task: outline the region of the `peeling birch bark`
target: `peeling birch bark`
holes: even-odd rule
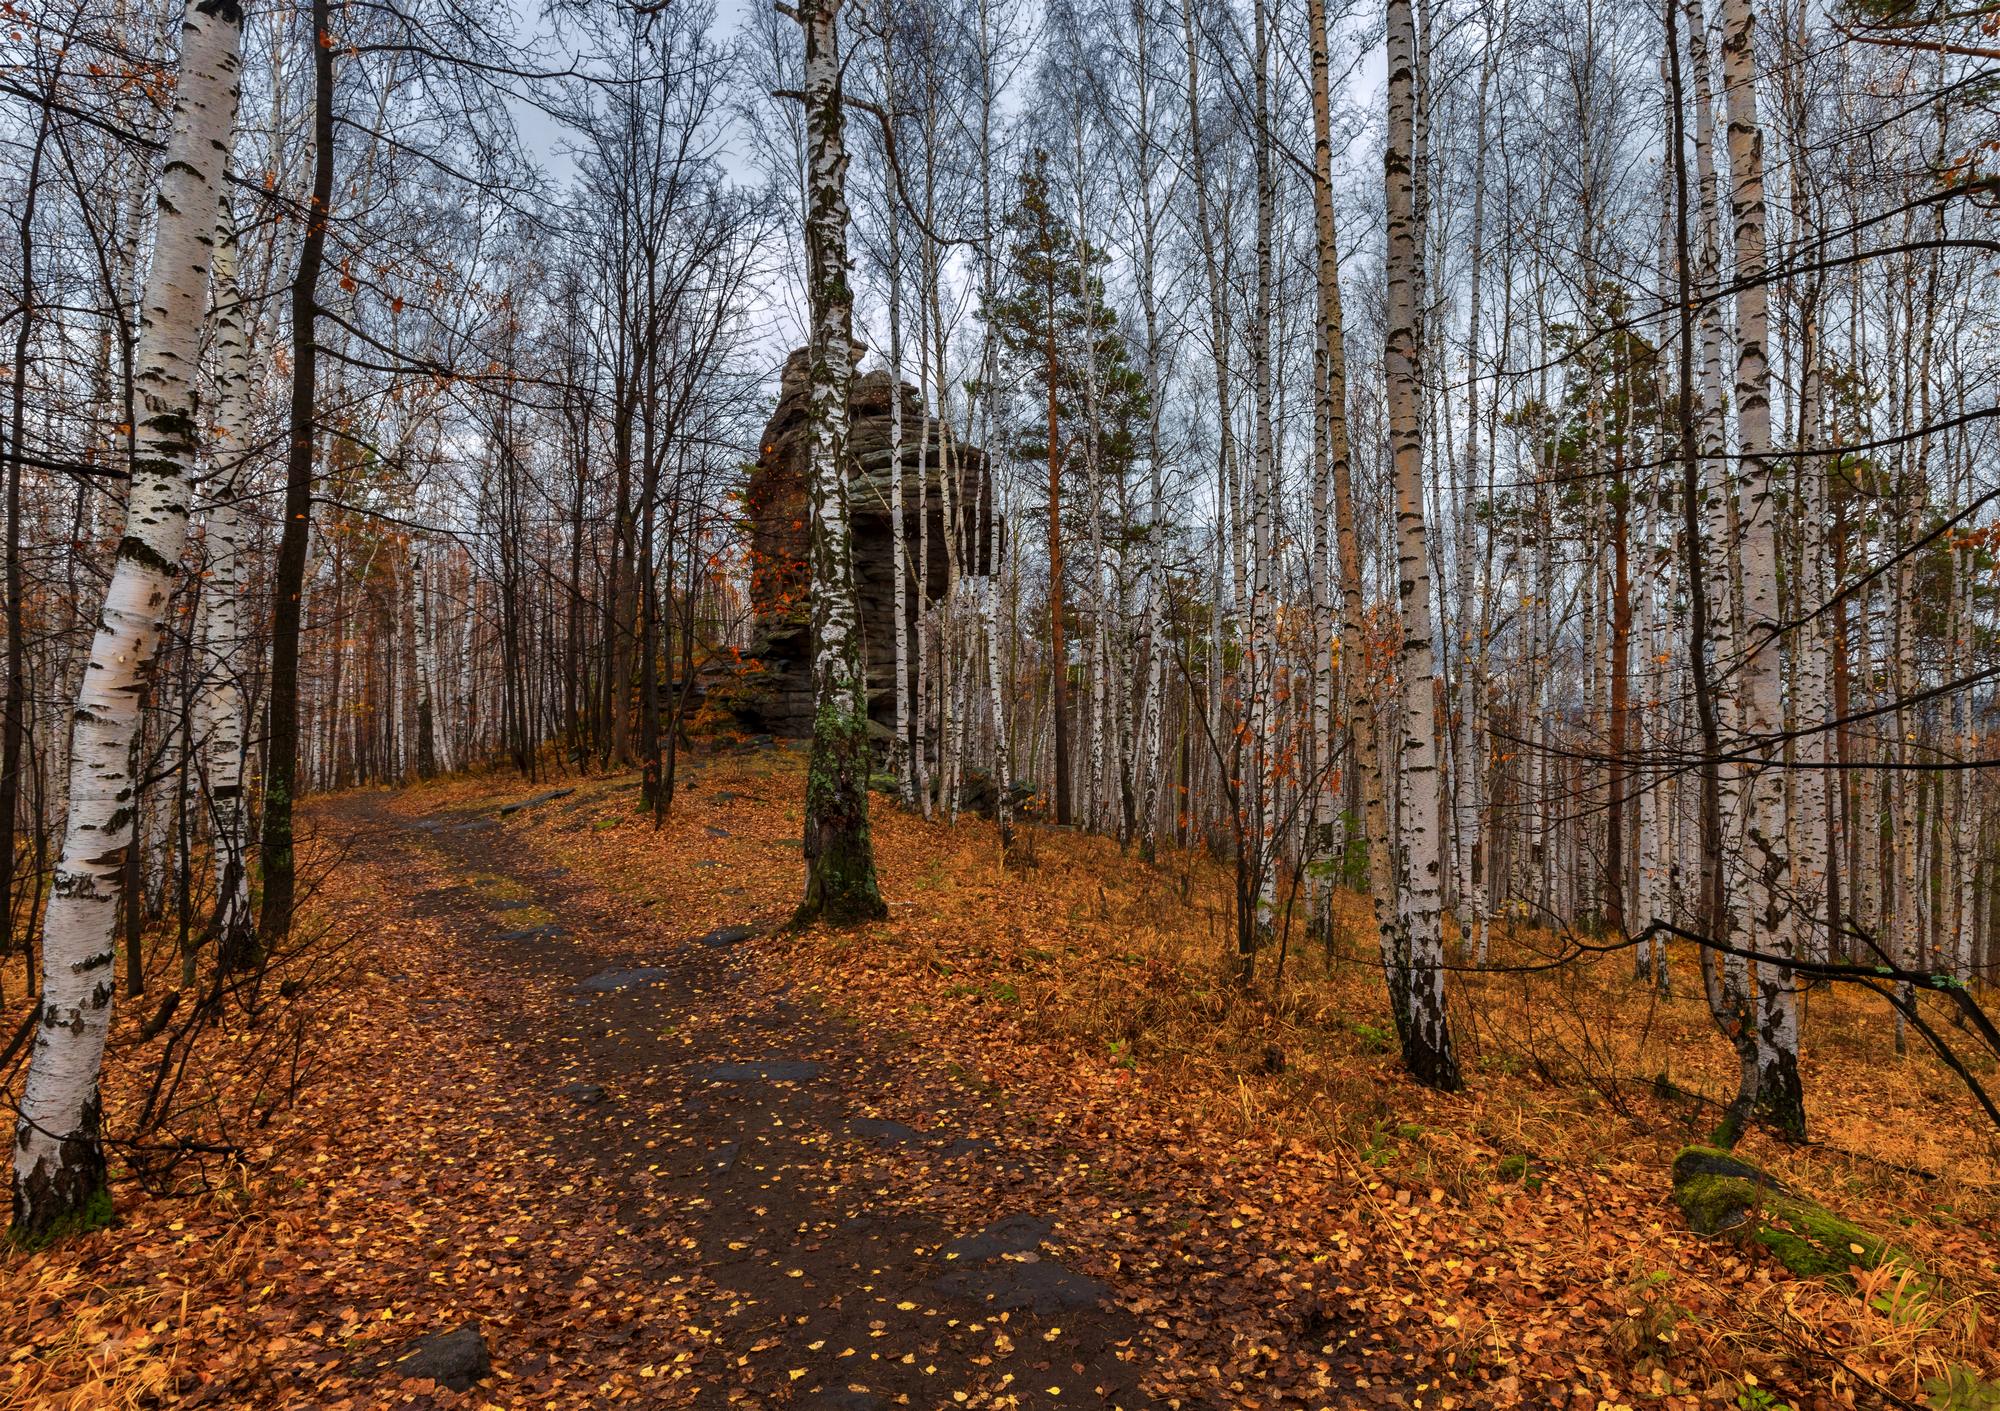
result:
[[[1790,961],[1793,949],[1791,860],[1786,843],[1786,798],[1782,735],[1784,725],[1778,554],[1775,514],[1779,480],[1771,454],[1765,212],[1761,131],[1756,103],[1755,15],[1751,0],[1722,0],[1722,47],[1735,265],[1738,352],[1735,391],[1741,476],[1743,665],[1740,678],[1745,752],[1759,758],[1747,768],[1745,848],[1749,883],[1750,945],[1758,954],[1756,1039],[1758,1071],[1754,1109],[1790,1140],[1805,1139],[1805,1119],[1798,1067],[1798,1016]]]

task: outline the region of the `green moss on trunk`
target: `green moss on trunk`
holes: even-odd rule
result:
[[[109,1226],[115,1216],[109,1184],[99,1184],[89,1191],[74,1208],[66,1209],[40,1226],[22,1224],[18,1217],[10,1233],[10,1243],[23,1252],[37,1251],[75,1235],[88,1234]]]
[[[806,894],[793,920],[800,927],[816,921],[842,926],[880,919],[888,914],[877,884],[868,819],[867,779],[871,762],[865,717],[857,701],[846,710],[829,704],[818,709],[806,789],[806,809],[808,820]]]

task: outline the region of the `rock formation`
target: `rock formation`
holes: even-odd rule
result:
[[[810,589],[806,559],[808,526],[807,351],[792,352],[784,369],[777,409],[764,431],[747,494],[751,524],[753,639],[748,655],[760,665],[733,694],[732,709],[745,724],[778,736],[810,736],[813,713]],[[915,682],[915,625],[921,604],[939,602],[948,590],[954,554],[960,576],[985,574],[1000,553],[999,524],[992,516],[985,454],[958,441],[949,425],[928,424],[929,446],[924,451],[925,417],[915,389],[902,383],[904,514],[909,581],[906,599],[912,690]],[[894,722],[894,584],[891,515],[891,378],[885,369],[856,376],[850,388],[849,489],[853,557],[872,722],[887,731]],[[918,572],[920,534],[925,539],[926,561]],[[921,490],[918,474],[921,449],[925,475]],[[953,489],[949,506],[943,493],[946,482]]]

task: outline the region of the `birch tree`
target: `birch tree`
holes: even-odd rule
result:
[[[1779,483],[1772,452],[1768,353],[1768,305],[1762,135],[1757,113],[1754,0],[1722,0],[1722,48],[1734,242],[1738,355],[1734,389],[1741,473],[1742,599],[1746,654],[1740,674],[1745,753],[1749,756],[1745,845],[1758,998],[1756,1111],[1792,1141],[1805,1138],[1805,1118],[1797,1065],[1798,1025],[1792,972],[1791,871],[1787,843],[1785,774],[1782,763],[1784,721],[1776,505]]]
[[[240,602],[246,586],[245,526],[239,502],[246,489],[250,380],[246,306],[237,280],[238,240],[227,197],[222,200],[213,261],[213,341],[218,365],[215,434],[204,519],[204,542],[207,570],[201,601],[202,625],[199,731],[211,811],[212,859],[216,900],[215,925],[219,964],[241,967],[255,941],[248,875],[247,810],[243,784],[245,636]]]
[[[1441,915],[1442,853],[1439,826],[1438,740],[1421,430],[1418,315],[1423,286],[1421,236],[1414,202],[1416,31],[1410,0],[1387,0],[1388,138],[1383,158],[1387,215],[1386,392],[1398,522],[1398,586],[1403,634],[1400,662],[1402,697],[1398,766],[1402,800],[1398,818],[1399,864],[1396,901],[1406,974],[1399,978],[1404,992],[1402,1042],[1405,1065],[1421,1083],[1450,1092],[1461,1085],[1445,1004]]]
[[[849,534],[847,459],[848,397],[854,353],[845,185],[847,170],[837,13],[842,0],[803,0],[794,15],[803,30],[807,181],[805,228],[811,317],[809,420],[809,560],[812,591],[814,726],[806,787],[805,857],[807,869],[805,896],[795,916],[796,925],[821,920],[844,925],[887,915],[876,880],[868,817],[869,742],[867,705]]]
[[[20,1237],[45,1240],[66,1226],[100,1224],[110,1213],[98,1082],[113,1003],[113,935],[123,895],[126,853],[134,845],[135,751],[142,723],[142,706],[161,644],[161,623],[185,545],[192,471],[200,448],[195,398],[196,361],[209,298],[210,267],[238,93],[243,7],[235,0],[189,0],[182,19],[178,84],[159,190],[154,252],[140,304],[136,386],[139,408],[126,519],[74,711],[67,825],[43,932],[42,999],[14,1142],[13,1221]]]

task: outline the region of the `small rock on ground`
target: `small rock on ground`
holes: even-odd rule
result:
[[[769,1060],[754,1062],[725,1062],[713,1064],[699,1071],[698,1076],[713,1081],[735,1082],[750,1081],[802,1081],[812,1078],[820,1072],[822,1065],[816,1061],[804,1060]]]
[[[490,1355],[477,1324],[467,1324],[456,1329],[427,1335],[414,1341],[390,1360],[390,1370],[407,1379],[427,1379],[456,1392],[465,1392],[491,1373]]]
[[[847,1125],[850,1132],[856,1136],[876,1141],[885,1145],[914,1145],[924,1140],[925,1134],[899,1121],[864,1117],[850,1119]]]
[[[1043,1259],[1033,1262],[1003,1261],[987,1266],[949,1272],[932,1283],[940,1294],[972,1301],[994,1311],[1028,1310],[1041,1315],[1094,1306],[1104,1298],[1107,1289],[1099,1281],[1073,1273],[1053,1261]]]
[[[592,993],[609,993],[653,984],[667,979],[672,973],[664,967],[614,967],[597,973],[580,982],[576,987],[579,992]]]
[[[990,1260],[1006,1254],[1014,1254],[1035,1250],[1052,1232],[1051,1221],[1026,1214],[1015,1214],[1004,1218],[975,1233],[964,1236],[945,1247],[946,1256],[962,1260],[975,1261]]]

